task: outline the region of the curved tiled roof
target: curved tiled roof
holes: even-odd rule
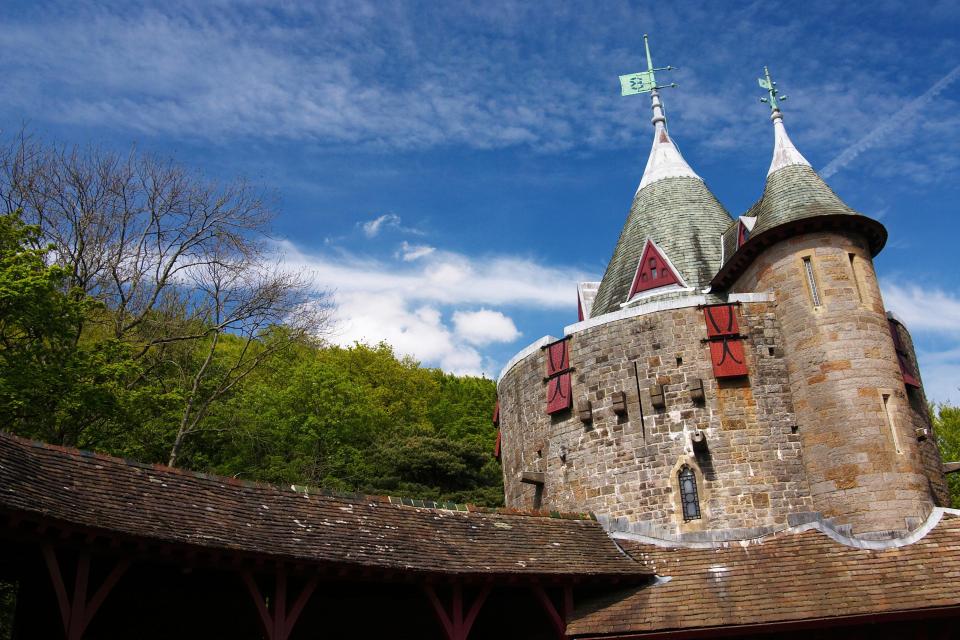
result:
[[[0,513],[12,514],[18,521],[35,521],[54,527],[92,531],[97,534],[291,560],[298,562],[429,573],[526,576],[641,577],[651,573],[622,553],[597,522],[587,516],[549,517],[444,505],[447,509],[418,507],[419,501],[325,494],[311,489],[258,484],[126,461],[111,457],[26,441],[0,431]]]
[[[667,580],[580,603],[566,631],[570,637],[585,637],[677,631],[704,633],[695,637],[709,637],[710,629],[743,625],[784,625],[817,619],[875,615],[960,605],[960,517],[948,514],[924,537],[913,544],[880,550],[854,548],[838,543],[816,529],[783,532],[758,543],[732,543],[714,548],[671,548],[622,539],[620,544],[637,560]]]
[[[736,251],[724,254],[724,263],[711,284],[719,290],[730,285],[765,247],[789,235],[808,230],[833,228],[840,229],[852,229],[863,234],[869,244],[872,255],[876,255],[884,246],[887,236],[886,230],[881,223],[859,213],[846,205],[810,166],[805,164],[792,164],[776,170],[768,176],[762,197],[744,215],[757,217],[748,241]],[[725,241],[730,239],[721,234]]]
[[[668,177],[644,186],[637,193],[615,249],[602,280],[593,306],[592,317],[618,310],[627,297],[647,238],[651,238],[666,255],[689,286],[701,288],[707,285],[720,266],[721,255],[720,236],[731,223],[730,215],[700,179],[692,177]]]

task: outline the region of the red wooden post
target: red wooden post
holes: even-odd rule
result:
[[[91,558],[88,553],[82,552],[78,557],[72,599],[67,593],[59,563],[52,545],[43,545],[42,550],[57,598],[65,634],[66,640],[81,640],[86,628],[109,593],[129,567],[129,560],[123,559],[116,564],[102,584],[89,601],[87,599]]]
[[[275,588],[272,611],[268,608],[266,600],[262,595],[251,573],[245,570],[241,572],[241,576],[257,608],[260,619],[262,629],[268,640],[288,640],[298,619],[318,584],[318,578],[312,575],[296,599],[289,612],[286,604],[287,600],[287,575],[285,570],[279,568],[275,577]]]
[[[534,594],[540,602],[550,619],[558,638],[562,639],[566,637],[565,630],[566,625],[564,617],[558,610],[549,596],[541,585],[534,585],[533,590]]]
[[[464,618],[463,605],[463,593],[461,583],[455,583],[453,589],[451,607],[449,612],[431,584],[424,585],[424,590],[434,609],[436,615],[448,640],[466,640],[481,609],[492,588],[492,584],[486,583],[472,603],[466,616]]]

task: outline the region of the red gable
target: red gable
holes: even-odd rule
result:
[[[633,297],[637,293],[670,285],[682,283],[679,277],[651,240],[647,240],[645,248],[638,265],[628,299]]]

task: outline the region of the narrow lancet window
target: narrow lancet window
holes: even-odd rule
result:
[[[816,281],[810,256],[803,257],[803,263],[808,284],[813,304],[816,307],[821,306],[821,301]]]
[[[858,297],[858,299],[861,304],[864,302],[862,288],[861,290],[860,281],[857,273],[856,258],[856,254],[850,252],[848,255],[854,283]]]
[[[683,513],[683,517],[685,521],[700,519],[701,515],[697,488],[696,477],[692,469],[688,466],[684,465],[678,473],[678,478],[679,482]]]

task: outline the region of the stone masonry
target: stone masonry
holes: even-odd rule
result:
[[[806,472],[814,509],[842,524],[851,524],[857,533],[908,529],[927,516],[933,504],[925,463],[927,446],[917,440],[914,411],[904,386],[868,248],[859,235],[836,232],[805,233],[777,243],[760,255],[734,284],[733,291],[771,291],[776,296],[776,315],[783,332],[783,346]],[[819,304],[815,305],[804,259],[812,266]]]
[[[600,515],[646,524],[651,532],[669,535],[704,530],[785,526],[788,513],[812,511],[792,405],[783,341],[774,303],[752,302],[740,305],[737,311],[746,349],[750,377],[731,381],[715,380],[711,367],[703,311],[691,302],[690,306],[617,320],[573,333],[569,345],[573,379],[574,410],[550,416],[546,412],[545,351],[539,350],[514,365],[499,381],[500,421],[507,506],[556,510],[589,509]],[[703,518],[685,522],[680,508],[677,474],[684,463],[696,471]],[[649,392],[654,385],[662,385],[666,407],[659,409],[652,405]],[[522,472],[543,472],[543,488],[521,482]],[[613,409],[613,395],[625,392],[627,413],[618,416]],[[706,452],[695,452],[691,439],[698,430],[706,437]],[[577,409],[591,402],[592,420],[582,423]],[[693,400],[690,389],[703,384],[704,401]]]

